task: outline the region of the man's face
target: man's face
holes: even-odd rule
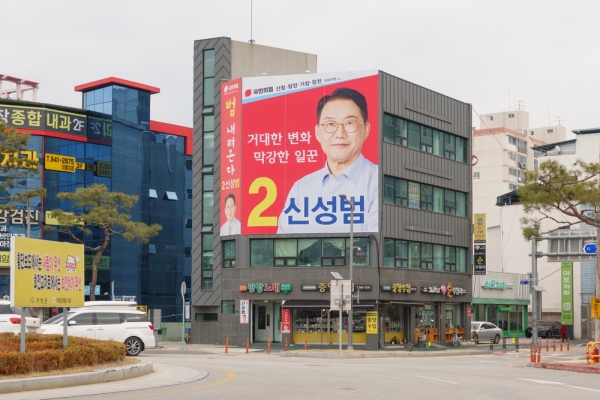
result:
[[[225,207],[225,211],[226,217],[228,222],[232,223],[235,217],[236,207],[234,200],[231,197],[226,200]]]
[[[342,99],[338,99],[326,103],[322,110],[319,123],[315,128],[316,136],[327,156],[329,162],[346,164],[350,164],[359,157],[364,142],[369,134],[370,128],[370,124],[364,121],[361,114],[360,109],[352,100]],[[335,122],[339,125],[334,133],[327,133],[322,125],[328,122]],[[352,133],[348,133],[344,128],[344,123],[353,121],[358,125],[356,131]]]

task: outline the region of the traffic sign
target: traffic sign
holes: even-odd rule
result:
[[[591,300],[591,317],[594,318],[600,318],[600,298],[598,297],[593,297]]]
[[[589,254],[596,254],[597,252],[597,244],[595,243],[588,243],[590,244],[585,244],[583,248],[584,253]]]

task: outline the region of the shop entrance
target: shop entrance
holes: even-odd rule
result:
[[[254,342],[266,342],[270,339],[275,342],[281,341],[281,303],[269,302],[260,302],[253,304],[252,309],[253,314],[252,325]]]

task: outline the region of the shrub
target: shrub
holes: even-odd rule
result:
[[[79,366],[88,366],[108,362],[123,360],[126,356],[124,344],[110,341],[99,341],[91,339],[76,337],[69,337],[68,346],[63,348],[63,335],[47,335],[30,333],[26,334],[26,353],[20,353],[20,335],[0,333],[0,375],[26,374],[32,372],[40,372],[56,370]]]

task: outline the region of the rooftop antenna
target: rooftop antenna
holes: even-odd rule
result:
[[[251,32],[251,37],[249,41],[248,42],[252,44],[256,43],[252,36],[252,29],[253,31],[252,23],[253,7],[253,0],[251,0]]]
[[[517,103],[517,108],[519,111],[524,109],[525,107],[522,100],[519,100],[517,101],[518,105]]]
[[[558,126],[562,126],[561,123],[562,122],[564,121],[564,117],[560,116],[557,116]]]

